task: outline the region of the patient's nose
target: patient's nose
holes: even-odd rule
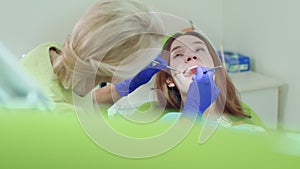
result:
[[[185,58],[185,62],[187,63],[198,60],[198,56],[194,55],[191,55]]]

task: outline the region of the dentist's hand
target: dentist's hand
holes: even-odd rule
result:
[[[206,109],[211,105],[211,103],[215,101],[218,96],[220,92],[220,90],[213,79],[214,73],[214,71],[208,71],[208,72],[204,74],[204,72],[208,69],[206,68],[197,67],[197,72],[193,77],[194,80],[190,85],[187,93],[186,102],[183,109],[183,113],[186,113],[187,116],[191,115],[191,113],[197,113],[201,116]]]
[[[165,60],[160,57],[160,55],[158,55],[156,59],[154,61],[158,63],[151,63],[142,70],[136,75],[133,78],[127,79],[123,81],[116,84],[115,87],[118,92],[121,96],[126,96],[135,90],[140,86],[150,81],[153,76],[154,75],[161,70],[166,70],[167,68],[167,64]]]

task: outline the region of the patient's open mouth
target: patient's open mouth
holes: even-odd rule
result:
[[[183,75],[186,77],[189,77],[195,74],[196,74],[198,65],[194,65],[196,66],[193,66],[183,71]]]

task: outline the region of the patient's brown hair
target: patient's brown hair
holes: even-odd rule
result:
[[[215,78],[217,86],[220,88],[220,94],[217,99],[215,104],[218,111],[242,117],[246,117],[250,118],[252,117],[244,113],[239,99],[235,88],[232,82],[225,69],[219,69],[215,71]],[[166,108],[172,109],[176,109],[180,110],[183,104],[180,93],[177,87],[168,87],[165,81],[169,78],[173,79],[170,73],[165,71],[159,71],[156,78],[155,88],[161,91],[156,94],[160,103],[164,103],[166,99]],[[213,61],[214,66],[222,65],[217,54],[210,42],[203,36],[196,32],[186,32],[184,33],[176,33],[165,42],[163,49],[161,53],[161,57],[166,60],[169,65],[170,61],[170,49],[172,44],[174,40],[181,36],[186,35],[190,35],[195,36],[199,38],[204,41],[208,49]]]

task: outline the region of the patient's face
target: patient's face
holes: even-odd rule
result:
[[[208,50],[207,46],[202,40],[195,36],[189,35],[183,35],[178,38],[174,41],[173,42],[170,49],[170,67],[174,67],[182,72],[186,71],[190,68],[195,66],[208,67],[213,67],[213,62],[210,54]],[[176,85],[181,92],[182,95],[185,95],[191,82],[192,82],[192,75],[186,76],[183,75],[183,73],[179,73],[175,71],[172,71],[171,74],[173,78]]]

